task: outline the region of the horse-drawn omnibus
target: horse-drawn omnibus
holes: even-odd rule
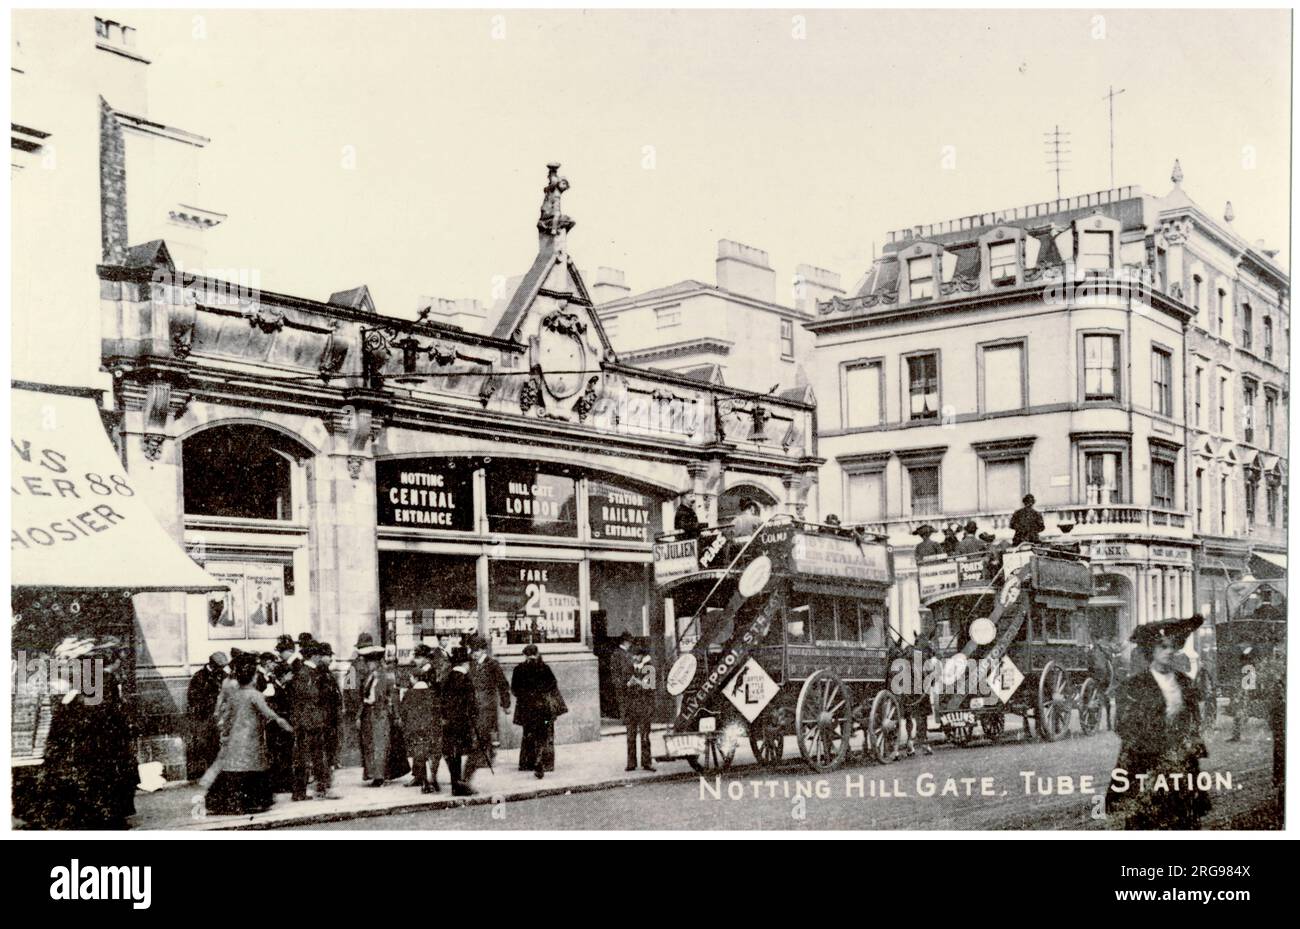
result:
[[[666,679],[669,693],[680,698],[680,707],[658,759],[685,759],[698,770],[729,768],[739,745],[747,740],[756,761],[769,766],[782,760],[787,735],[795,735],[802,759],[816,771],[834,770],[845,762],[857,731],[865,733],[864,750],[881,761],[892,760],[898,744],[900,701],[886,686],[890,652],[886,601],[893,580],[892,555],[884,540],[834,526],[816,525],[777,515],[743,536],[732,526],[660,535],[655,546],[655,580],[669,615],[675,616],[675,661]]]

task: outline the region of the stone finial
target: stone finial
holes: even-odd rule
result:
[[[1183,172],[1179,160],[1176,158],[1171,174],[1171,180],[1176,185],[1180,185],[1184,178]]]
[[[1235,213],[1231,201],[1227,201],[1225,205],[1223,217],[1225,222],[1232,223],[1235,219]]]
[[[574,225],[574,221],[562,213],[561,204],[562,194],[570,187],[567,179],[558,175],[559,163],[548,163],[548,182],[544,190],[544,197],[537,226],[540,233],[555,236],[561,232],[570,230]]]

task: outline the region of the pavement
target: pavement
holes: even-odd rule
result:
[[[201,791],[191,783],[177,783],[150,793],[136,792],[136,816],[130,820],[132,830],[249,830],[291,828],[338,821],[548,797],[679,778],[691,774],[684,762],[665,763],[654,772],[643,771],[625,772],[626,742],[620,731],[597,741],[556,745],[556,770],[538,780],[532,771],[518,771],[518,749],[498,750],[493,772],[483,768],[473,776],[474,797],[452,797],[445,761],[440,764],[438,778],[443,792],[423,795],[418,788],[406,786],[410,775],[376,788],[364,783],[360,766],[335,770],[332,790],[337,799],[293,801],[288,793],[276,794],[274,805],[265,812],[249,815],[210,815],[204,810]]]

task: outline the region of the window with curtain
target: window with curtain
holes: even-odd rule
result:
[[[1119,348],[1118,335],[1097,334],[1084,336],[1085,400],[1119,400]]]
[[[989,246],[990,280],[996,286],[1014,283],[1018,270],[1017,242],[1011,241],[993,244]]]
[[[1245,442],[1254,444],[1255,439],[1254,419],[1255,415],[1255,404],[1257,396],[1257,389],[1255,383],[1247,379],[1243,381],[1242,396],[1242,414],[1243,438]]]
[[[909,301],[914,301],[932,298],[934,294],[934,281],[933,276],[934,260],[929,256],[910,259],[908,263]]]
[[[1085,470],[1086,500],[1089,505],[1104,505],[1123,503],[1122,453],[1113,451],[1106,452],[1090,452],[1085,455]]]
[[[1240,336],[1240,346],[1244,349],[1249,350],[1253,349],[1253,311],[1251,306],[1247,301],[1241,305],[1240,312],[1241,329]]]
[[[939,388],[937,370],[937,354],[927,354],[909,357],[907,361],[910,411],[910,420],[938,419],[939,414]]]
[[[984,412],[992,412],[1022,409],[1025,405],[1023,374],[1024,344],[1009,345],[988,346],[983,349],[983,368]]]
[[[908,469],[911,495],[911,511],[913,515],[936,515],[941,513],[939,495],[939,466],[919,466]]]
[[[878,363],[849,365],[843,369],[844,385],[845,419],[845,428],[863,428],[881,425],[881,407],[882,366]]]
[[[794,355],[794,334],[793,321],[788,319],[783,319],[780,323],[780,334],[782,357],[785,359],[793,359]]]

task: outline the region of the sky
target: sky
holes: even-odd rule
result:
[[[422,296],[492,298],[494,282],[526,270],[536,251],[535,225],[548,161],[558,161],[570,183],[563,210],[576,220],[569,250],[591,282],[598,265],[623,269],[634,292],[692,277],[712,282],[716,239],[731,238],[768,251],[783,288],[800,262],[838,271],[851,288],[891,229],[1050,199],[1056,195],[1042,135],[1057,125],[1071,133],[1064,196],[1110,187],[1107,90],[1115,87],[1116,182],[1165,195],[1174,158],[1181,160],[1185,190],[1215,218],[1231,199],[1239,236],[1289,249],[1290,15],[1287,11],[1007,11],[445,12],[391,11],[267,12],[133,11],[142,50],[152,58],[149,117],[212,138],[201,160],[201,207],[230,214],[212,236],[210,266],[257,268],[263,288],[317,299],[365,282],[382,313],[412,317]]]

